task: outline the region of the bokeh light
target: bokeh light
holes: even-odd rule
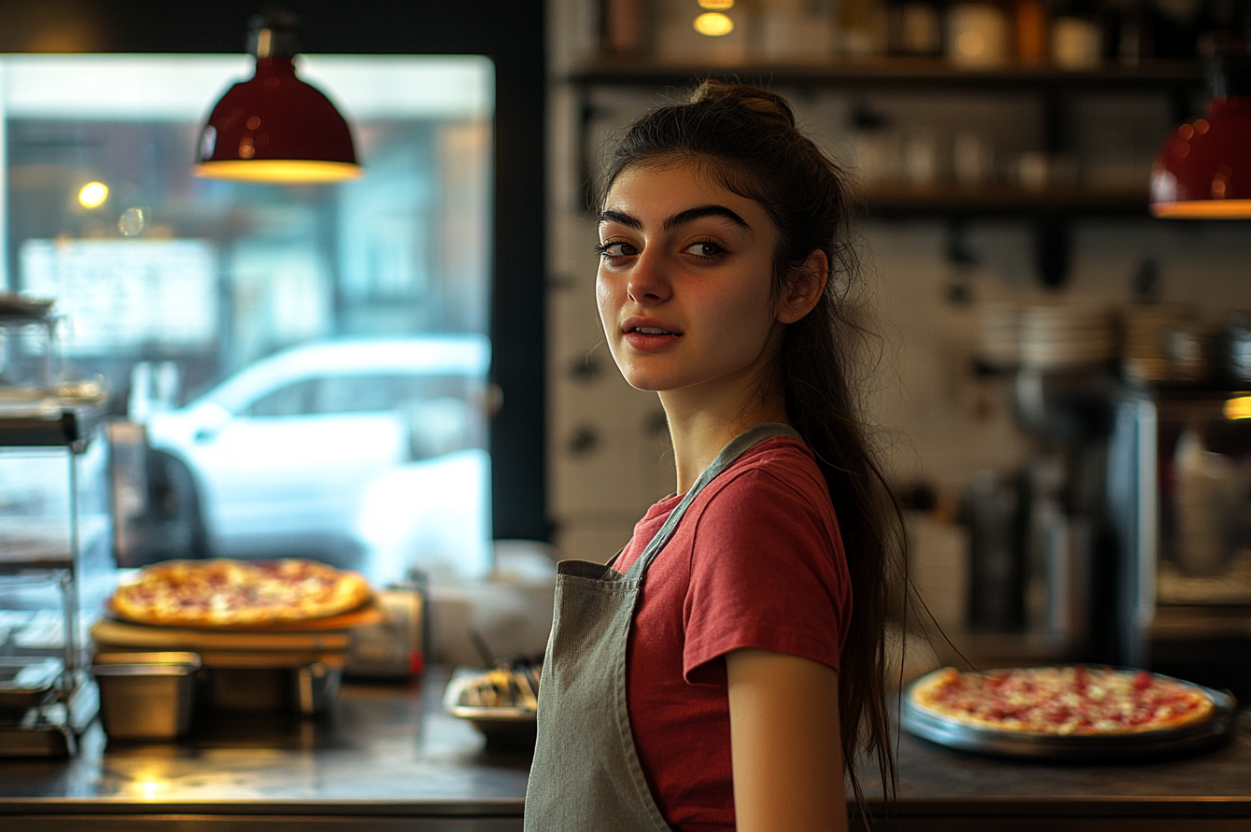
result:
[[[93,209],[100,207],[108,198],[109,190],[105,183],[94,181],[86,184],[81,188],[78,194],[78,201],[84,208]]]
[[[730,34],[734,28],[734,24],[731,18],[724,14],[713,12],[698,15],[693,24],[696,31],[703,35],[714,37],[720,37]]]

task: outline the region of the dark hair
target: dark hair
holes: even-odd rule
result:
[[[815,250],[825,252],[830,266],[825,292],[810,314],[788,326],[779,361],[788,418],[814,453],[826,481],[843,539],[854,599],[853,614],[841,659],[839,701],[843,755],[857,804],[864,810],[863,793],[854,765],[857,756],[875,752],[885,792],[893,795],[897,772],[890,742],[884,673],[888,662],[885,628],[888,607],[907,590],[905,539],[901,507],[889,488],[871,443],[854,374],[860,369],[868,332],[858,321],[859,306],[852,302],[859,283],[858,259],[849,237],[852,203],[847,174],[797,129],[792,109],[783,97],[766,90],[711,81],[701,84],[688,103],[657,107],[632,125],[610,155],[601,192],[601,202],[622,170],[637,165],[698,164],[728,190],[757,202],[771,218],[777,234],[773,278],[775,298]]]

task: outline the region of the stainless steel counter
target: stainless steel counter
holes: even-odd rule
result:
[[[0,827],[7,832],[116,832],[139,829],[221,832],[305,830],[451,832],[501,832],[519,830],[529,758],[526,753],[488,750],[472,727],[439,712],[445,674],[432,671],[422,683],[409,686],[354,684],[345,686],[332,719],[317,721],[263,717],[219,717],[199,724],[190,738],[177,743],[123,745],[107,742],[97,725],[87,733],[82,753],[70,760],[0,760]],[[880,801],[875,799],[876,829],[936,830],[1100,830],[1251,829],[1251,712],[1243,712],[1233,740],[1223,747],[1182,759],[1114,765],[1065,765],[998,761],[950,751],[904,735],[899,742],[900,781],[895,821],[887,819]],[[871,797],[881,797],[865,773]]]
[[[922,830],[926,832],[1005,829],[1039,832],[1046,830],[1080,830],[1084,832],[1137,832],[1162,830],[1251,830],[1251,710],[1240,711],[1232,740],[1219,747],[1177,758],[1090,765],[999,760],[953,751],[904,734],[899,740],[898,824],[882,824],[883,829]],[[863,774],[871,798],[880,798],[881,788]]]
[[[489,750],[472,726],[443,714],[439,706],[447,675],[433,670],[420,684],[345,684],[332,717],[318,720],[243,714],[198,717],[191,735],[180,742],[129,744],[107,741],[97,722],[86,734],[79,755],[71,759],[0,759],[0,827],[6,832],[164,828],[209,830],[273,828],[334,829],[339,831],[404,829],[465,832],[519,830],[530,755]]]

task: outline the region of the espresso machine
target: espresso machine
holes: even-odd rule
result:
[[[1251,695],[1251,390],[1228,384],[1181,383],[1151,385],[1129,390],[1118,402],[1109,447],[1108,505],[1120,554],[1116,596],[1118,652],[1124,664],[1142,666],[1214,687],[1231,689],[1245,702]]]

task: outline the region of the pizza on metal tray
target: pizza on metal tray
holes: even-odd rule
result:
[[[118,587],[109,604],[117,617],[137,623],[195,627],[224,627],[257,626],[314,619],[340,614],[361,606],[373,596],[368,583],[360,574],[301,559],[249,562],[226,559],[168,561],[141,568],[136,580]]]
[[[910,692],[911,704],[920,711],[968,726],[990,730],[1051,735],[1108,736],[1167,730],[1201,722],[1212,716],[1215,703],[1197,686],[1147,672],[1081,666],[1024,668],[967,673],[944,667],[915,682]]]

